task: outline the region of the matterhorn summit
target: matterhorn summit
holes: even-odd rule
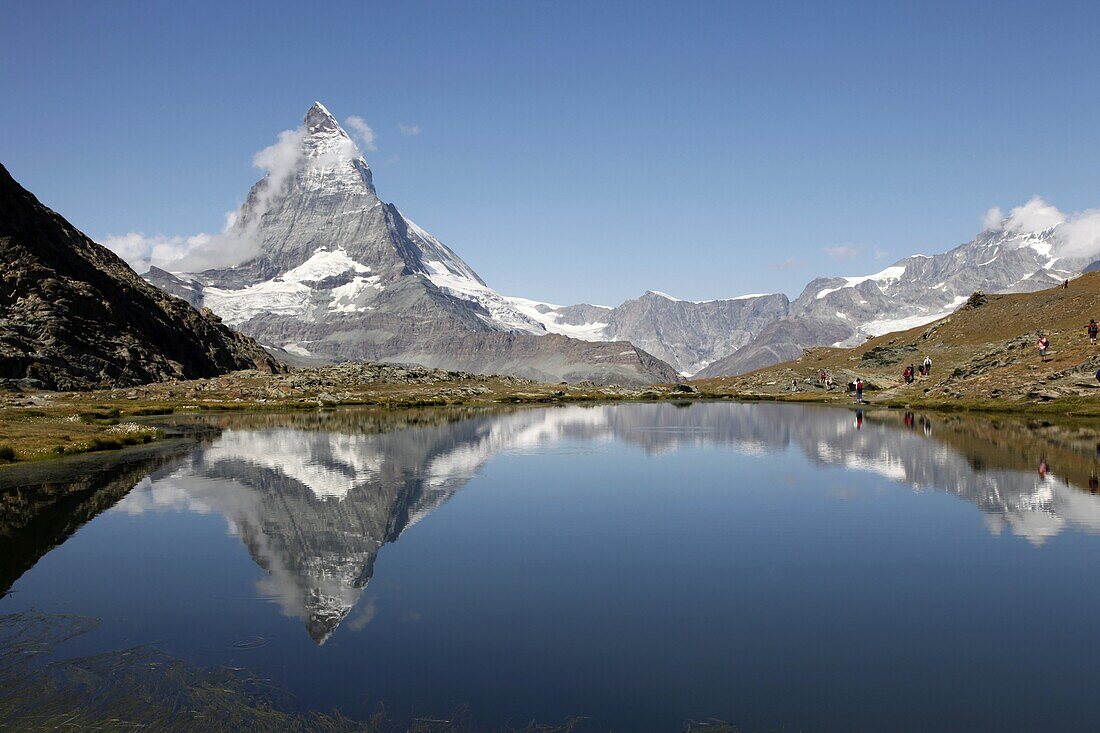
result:
[[[324,361],[367,359],[487,373],[510,374],[543,380],[649,383],[674,381],[677,373],[667,364],[626,342],[594,343],[549,332],[545,324],[490,288],[457,254],[376,194],[372,173],[358,146],[323,104],[315,102],[297,129],[282,133],[275,144],[257,154],[256,162],[269,171],[253,188],[221,239],[248,255],[238,265],[194,272],[167,272],[155,268],[146,275],[153,283],[199,307],[208,307],[229,324],[270,347],[302,359]]]

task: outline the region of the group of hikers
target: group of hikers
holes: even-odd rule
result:
[[[824,388],[828,391],[832,390],[835,385],[829,374],[824,370],[820,370],[818,377],[818,385]],[[798,378],[792,378],[791,383],[791,391],[798,391]]]
[[[909,365],[903,369],[902,376],[905,384],[912,384],[918,377],[922,378],[930,376],[932,364],[931,356],[926,356],[919,366]],[[1086,331],[1091,344],[1096,346],[1100,337],[1100,325],[1095,318],[1090,320],[1086,327]],[[1050,348],[1050,341],[1047,335],[1041,333],[1036,344],[1040,357],[1045,359]],[[849,384],[849,389],[854,391],[857,403],[863,403],[864,384],[861,378],[857,378],[854,382]],[[822,369],[818,374],[818,384],[828,391],[834,387],[834,382],[826,370]],[[791,378],[791,391],[798,391],[798,378]],[[1100,369],[1096,373],[1096,378],[1100,382]]]
[[[912,363],[903,370],[903,379],[906,384],[912,384],[918,375],[921,377],[926,377],[930,375],[932,361],[930,357],[926,356],[924,360],[919,367],[915,367]]]
[[[1094,317],[1085,327],[1087,335],[1092,346],[1096,346],[1100,335],[1100,325]],[[1050,338],[1045,334],[1041,332],[1036,343],[1040,358],[1045,358],[1050,350]]]

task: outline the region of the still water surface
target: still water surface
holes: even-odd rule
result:
[[[212,417],[214,431],[183,455],[117,471],[113,497],[71,536],[22,544],[29,556],[14,559],[0,614],[30,609],[99,618],[98,628],[63,644],[58,653],[75,657],[149,644],[197,665],[247,667],[290,691],[300,707],[367,716],[381,702],[398,716],[441,715],[463,704],[485,723],[585,715],[617,731],[677,731],[685,720],[720,717],[748,730],[926,730],[1085,729],[1093,722],[1100,669],[1100,499],[1095,493],[1099,438],[1088,428],[783,405],[698,403],[560,407],[503,412],[337,413]]]

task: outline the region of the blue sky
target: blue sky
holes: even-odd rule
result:
[[[367,154],[379,193],[457,251],[499,292],[559,302],[617,303],[652,288],[693,300],[779,290],[795,296],[814,275],[870,273],[910,253],[942,251],[975,235],[988,208],[1017,206],[1037,193],[1066,212],[1100,206],[1099,3],[528,3],[6,3],[0,28],[0,161],[37,196],[97,240],[132,231],[173,236],[216,231],[258,176],[250,159],[320,99],[341,119],[360,115],[377,133],[377,150]]]

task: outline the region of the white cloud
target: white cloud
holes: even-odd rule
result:
[[[862,248],[854,245],[841,245],[837,246],[823,248],[825,252],[831,259],[837,260],[848,259],[854,259],[858,257],[862,254]]]
[[[986,230],[1003,230],[1012,234],[1026,234],[1043,231],[1056,226],[1056,240],[1052,254],[1058,257],[1077,259],[1100,258],[1100,208],[1066,214],[1039,196],[1034,196],[1023,205],[1012,208],[1006,218],[999,207],[990,208],[983,217],[983,225]]]
[[[989,209],[983,217],[982,221],[983,231],[1000,231],[1003,227],[1003,214],[1002,209],[998,206],[994,206]]]
[[[362,148],[367,151],[376,151],[375,138],[375,133],[362,117],[352,115],[345,119],[345,124],[352,129],[353,133],[358,139]]]
[[[420,134],[421,130],[419,125],[409,125],[399,124],[398,127],[401,134],[407,136],[416,136]]]
[[[257,198],[254,208],[258,218],[269,209],[271,202],[284,192],[287,182],[297,166],[302,154],[302,143],[306,133],[304,126],[293,130],[286,130],[279,133],[277,142],[257,152],[253,157],[252,163],[253,167],[266,171],[264,183],[257,192]]]
[[[256,234],[259,221],[277,198],[285,192],[287,182],[300,162],[305,129],[300,127],[279,133],[277,141],[253,155],[252,165],[267,172],[261,184],[257,185],[247,221],[240,220],[241,209],[226,213],[222,231],[215,234],[204,233],[188,236],[146,235],[142,232],[132,231],[124,235],[108,235],[102,243],[124,259],[140,274],[153,266],[176,272],[194,272],[237,265],[259,254],[260,244]]]
[[[1067,217],[1055,207],[1049,204],[1039,196],[1034,196],[1025,204],[1012,209],[1004,224],[1004,229],[1010,232],[1021,233],[1031,233],[1046,230],[1065,221]]]
[[[196,272],[208,269],[233,266],[249,259],[259,253],[259,242],[253,237],[233,227],[239,212],[233,211],[226,214],[226,225],[222,232],[215,234],[202,233],[190,236],[146,235],[142,232],[132,231],[124,235],[107,235],[102,244],[121,257],[139,273],[146,272],[151,265],[172,271],[187,271]]]
[[[1095,257],[1100,257],[1100,208],[1087,210],[1073,215],[1064,223],[1058,229],[1060,244],[1056,252],[1059,256],[1076,258]]]

